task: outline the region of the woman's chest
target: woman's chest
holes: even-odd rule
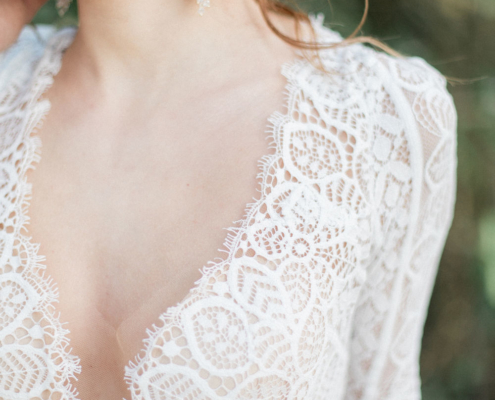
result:
[[[27,227],[32,243],[40,243],[39,254],[46,256],[46,272],[56,284],[59,295],[56,311],[61,313],[60,319],[68,324],[71,346],[81,361],[82,370],[103,374],[108,380],[102,387],[123,386],[123,368],[142,350],[147,328],[159,321],[159,315],[182,300],[201,276],[200,269],[210,261],[225,257],[226,228],[244,216],[246,205],[258,196],[257,161],[268,152],[264,133],[257,137],[238,131],[235,140],[229,132],[219,133],[209,140],[196,138],[197,144],[184,140],[157,139],[153,144],[150,137],[142,137],[138,148],[133,151],[121,143],[122,154],[105,153],[100,142],[88,147],[86,140],[52,142],[51,125],[47,123],[41,133],[44,139],[42,157],[36,168],[26,173],[33,190],[28,212],[30,221]],[[88,372],[79,379],[78,389],[83,399],[91,395],[95,380],[94,373]]]
[[[369,243],[368,209],[364,200],[366,188],[360,186],[360,165],[353,149],[359,149],[359,138],[299,114],[299,121],[273,113],[270,137],[274,152],[268,153],[265,134],[255,139],[246,132],[263,132],[248,125],[244,136],[239,130],[226,147],[207,147],[208,139],[191,147],[139,148],[133,163],[117,156],[84,158],[84,169],[50,151],[49,141],[44,140],[44,162],[26,176],[33,185],[32,198],[26,197],[26,188],[12,189],[12,213],[7,216],[4,254],[5,305],[9,318],[3,333],[8,343],[14,363],[21,353],[33,358],[38,350],[17,347],[33,341],[34,334],[20,326],[30,317],[30,329],[40,322],[34,314],[49,318],[45,326],[55,332],[55,342],[44,337],[39,364],[46,374],[35,383],[32,394],[75,371],[74,360],[61,350],[67,346],[55,314],[61,310],[60,321],[69,323],[73,355],[80,357],[83,372],[76,384],[81,398],[114,398],[119,395],[131,398],[212,398],[228,395],[233,398],[255,398],[262,392],[269,398],[300,398],[308,395],[316,383],[330,379],[334,388],[342,387],[347,359],[346,344],[357,295],[364,278],[361,259],[364,244]],[[18,233],[28,198],[32,240]],[[54,280],[60,293],[59,301],[53,309],[54,287],[39,277],[46,271]],[[36,243],[41,243],[40,254],[46,256],[46,269],[39,268]],[[79,145],[73,154],[95,152],[99,149]],[[19,162],[22,177],[32,153]],[[289,105],[294,103],[297,93],[294,87]],[[142,349],[134,364],[128,361]],[[59,353],[63,367],[55,362]],[[308,103],[301,112],[311,112]],[[123,387],[123,366],[127,388]],[[223,242],[225,254],[218,252]],[[142,169],[143,163],[153,168]]]
[[[220,395],[234,391],[248,399],[269,383],[274,395],[284,396],[293,391],[306,390],[309,376],[325,372],[327,368],[342,369],[346,361],[344,343],[362,275],[359,265],[359,230],[356,215],[340,200],[332,201],[331,190],[338,190],[338,182],[301,178],[290,165],[294,160],[279,151],[263,158],[260,193],[250,202],[256,191],[252,168],[239,169],[226,177],[223,186],[231,190],[209,190],[207,181],[192,196],[176,182],[158,188],[128,181],[126,186],[136,191],[137,195],[108,188],[113,182],[94,181],[89,186],[77,185],[79,192],[74,190],[70,179],[44,172],[42,167],[29,176],[34,189],[30,207],[32,241],[41,244],[41,254],[46,255],[47,271],[58,285],[60,295],[56,310],[62,312],[61,320],[69,323],[72,347],[86,373],[79,380],[77,386],[82,398],[94,395],[97,389],[102,397],[127,396],[121,371],[142,347],[142,340],[147,338],[145,351],[131,368],[126,368],[126,379],[134,393],[145,391],[144,398],[153,398],[162,393],[182,395],[183,385],[191,385],[191,390]],[[218,251],[223,240],[229,256],[211,263],[199,273],[200,268],[221,255]],[[246,192],[234,190],[235,183],[243,179]],[[233,220],[240,220],[227,236],[223,228],[231,226]],[[340,353],[333,366],[321,363]],[[223,174],[210,165],[217,179]],[[151,176],[142,170],[138,176]],[[274,370],[282,375],[272,378]],[[94,381],[102,383],[95,389]]]

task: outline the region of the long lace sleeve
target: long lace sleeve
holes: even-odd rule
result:
[[[322,51],[322,61],[331,74],[325,73],[301,57],[281,66],[286,79],[286,114],[273,113],[266,134],[275,152],[260,159],[260,198],[246,207],[245,216],[230,228],[225,243],[228,259],[204,265],[201,276],[185,298],[156,317],[160,321],[147,330],[143,349],[125,369],[124,379],[134,400],[210,399],[420,400],[419,356],[424,322],[441,254],[453,219],[456,187],[457,115],[444,78],[421,58],[398,59],[358,44]],[[24,173],[39,159],[41,141],[31,134],[49,106],[41,97],[61,67],[62,53],[74,39],[75,28],[57,31],[48,27],[25,27],[17,43],[0,56],[0,400],[78,399],[72,379],[84,372],[70,346],[68,332],[55,313],[56,288],[36,244],[23,234],[31,188]],[[339,42],[343,37],[324,27],[320,16],[312,20],[322,41]]]
[[[452,97],[446,89],[446,80],[437,70],[420,58],[413,57],[402,60],[380,53],[376,63],[373,96],[369,102],[376,110],[370,154],[375,170],[375,179],[372,187],[374,239],[370,259],[366,266],[367,276],[359,298],[353,322],[346,396],[346,400],[417,400],[421,398],[421,381],[419,371],[419,360],[424,323],[440,259],[453,218],[456,188],[457,152],[457,116]]]

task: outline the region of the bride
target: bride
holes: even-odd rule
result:
[[[316,37],[335,44],[343,39],[320,22],[297,14],[299,22],[278,3],[267,0],[211,0],[211,4],[189,0],[78,0],[78,28],[25,27],[44,0],[1,2],[3,65],[2,119],[21,115],[19,136],[11,124],[0,132],[5,147],[0,146],[0,158],[19,174],[4,188],[5,198],[22,200],[5,203],[13,222],[2,222],[4,244],[35,249],[24,260],[26,268],[13,269],[11,258],[1,264],[25,299],[19,307],[32,307],[0,329],[7,364],[1,366],[0,398],[9,399],[263,399],[401,399],[419,394],[416,358],[431,284],[452,216],[454,173],[455,112],[441,75],[421,59],[404,59],[348,43],[322,50],[324,66],[344,73],[331,75],[304,59],[301,50]],[[422,140],[443,154],[438,166],[447,173],[421,196],[418,191],[427,160],[422,154]],[[425,124],[437,102],[415,111],[400,89],[406,87],[413,102],[427,91],[448,100],[440,118]],[[416,275],[412,249],[424,244],[426,270]],[[402,331],[412,342],[405,353],[394,344]],[[426,217],[417,231],[419,209],[438,218],[434,227]],[[31,93],[25,103],[10,103],[13,93]],[[23,178],[31,187],[16,197],[6,190],[22,190]],[[427,244],[408,232],[428,232]],[[399,283],[406,275],[414,284],[410,290]],[[8,61],[24,51],[22,65]],[[18,77],[30,65],[29,80]],[[240,220],[226,238],[225,228]],[[437,200],[446,206],[440,211],[433,206]],[[39,272],[27,279],[27,268]]]

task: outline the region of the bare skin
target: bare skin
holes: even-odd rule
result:
[[[215,0],[202,18],[198,15],[195,2],[187,0],[127,0],[79,0],[80,27],[74,41],[64,55],[62,67],[52,87],[44,94],[53,105],[38,134],[43,143],[41,162],[27,176],[33,187],[33,196],[28,213],[30,220],[28,235],[46,257],[47,273],[57,282],[60,302],[55,305],[68,329],[73,353],[81,358],[82,372],[74,383],[82,400],[113,400],[131,397],[124,381],[124,367],[142,350],[147,328],[159,322],[158,316],[183,299],[201,276],[200,270],[207,262],[226,258],[223,245],[227,233],[224,229],[243,217],[246,205],[258,197],[257,162],[263,155],[273,153],[266,138],[267,117],[274,111],[285,112],[283,90],[287,80],[280,74],[281,63],[295,59],[294,49],[273,34],[266,25],[254,0]],[[287,34],[294,35],[293,22],[274,16],[277,25]]]

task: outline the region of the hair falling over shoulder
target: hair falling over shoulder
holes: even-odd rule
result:
[[[309,20],[309,16],[304,12],[299,9],[296,1],[292,0],[294,4],[294,9],[278,0],[255,0],[258,4],[261,10],[263,16],[267,24],[273,32],[283,40],[293,46],[301,49],[310,50],[318,50],[342,47],[356,43],[368,43],[380,48],[386,52],[392,55],[403,59],[405,56],[396,51],[379,40],[368,36],[364,36],[356,37],[366,21],[369,7],[369,0],[365,0],[365,10],[360,23],[353,33],[342,41],[338,43],[324,44],[317,42],[315,32]],[[295,22],[296,38],[292,38],[284,34],[274,26],[268,14],[269,10],[278,14],[292,17]],[[299,35],[301,23],[306,23],[311,28],[313,40],[311,42],[301,41]]]
[[[317,63],[315,67],[327,73],[332,73],[326,70],[320,57],[319,50],[328,49],[347,46],[356,43],[368,43],[381,49],[391,55],[403,59],[408,57],[400,53],[390,47],[378,39],[368,36],[356,36],[362,28],[367,18],[369,7],[369,0],[365,0],[365,9],[361,21],[352,34],[340,42],[336,43],[318,43],[316,40],[316,34],[314,29],[310,22],[309,15],[300,10],[296,0],[291,1],[294,5],[294,9],[278,0],[254,0],[258,3],[264,19],[271,30],[279,37],[286,42],[295,47],[304,50],[314,50],[313,57],[307,58],[312,62],[316,59]],[[276,14],[293,17],[295,24],[296,38],[289,37],[276,28],[269,16],[269,11],[275,12]],[[308,42],[300,40],[300,28],[302,23],[306,23],[310,27],[312,34],[312,41]],[[446,80],[452,83],[458,83],[464,80],[456,78],[445,76]]]

